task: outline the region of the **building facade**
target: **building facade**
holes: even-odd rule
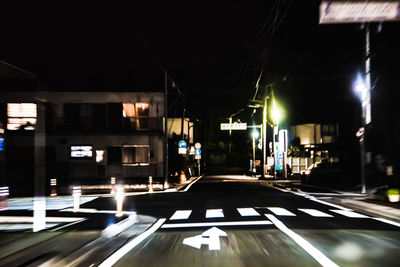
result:
[[[296,125],[290,127],[290,137],[292,141],[295,137],[300,139],[300,145],[304,146],[305,150],[309,153],[314,162],[322,159],[335,158],[338,160],[339,154],[338,148],[339,126],[337,123],[309,123]]]
[[[49,92],[36,93],[29,92],[3,93],[0,102],[0,123],[2,127],[1,146],[3,173],[12,195],[18,185],[19,192],[14,195],[29,195],[33,194],[34,173],[39,166],[37,162],[39,158],[43,158],[45,169],[46,185],[52,179],[57,179],[58,185],[67,187],[76,184],[101,184],[108,183],[111,177],[115,177],[117,181],[136,182],[153,176],[155,180],[163,177],[164,147],[163,149],[164,94],[159,92],[147,93],[127,93],[103,92],[99,93]],[[45,147],[43,153],[34,148],[39,146]]]

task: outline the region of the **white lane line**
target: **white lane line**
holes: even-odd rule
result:
[[[34,219],[33,217],[29,216],[0,216],[0,223],[33,223]],[[45,217],[45,221],[47,222],[54,223],[60,223],[73,222],[84,219],[86,218],[76,217]]]
[[[193,184],[197,182],[197,181],[203,177],[203,175],[202,175],[199,177],[187,186],[183,191],[183,192],[187,192]]]
[[[266,220],[258,221],[241,221],[223,222],[219,222],[199,223],[186,223],[168,224],[164,224],[161,228],[180,228],[201,227],[222,226],[242,226],[263,225],[269,225],[273,224],[270,221]]]
[[[95,213],[114,214],[118,212],[119,211],[113,210],[101,210],[86,208],[81,208],[77,210],[71,209],[73,208],[69,208],[67,209],[59,210],[63,212],[86,213]],[[137,213],[134,211],[123,211],[123,214],[128,215],[134,215]]]
[[[281,216],[296,216],[295,214],[283,208],[277,207],[267,207],[268,209],[276,215]]]
[[[52,232],[60,230],[64,228],[66,228],[73,225],[80,223],[86,220],[87,219],[84,219],[77,221],[67,224],[61,226],[51,230],[49,231]]]
[[[237,209],[241,216],[260,216],[260,214],[253,208],[237,208]]]
[[[329,210],[331,211],[342,215],[347,217],[354,218],[369,218],[371,217],[361,214],[351,211],[345,210]]]
[[[333,217],[332,215],[325,213],[315,209],[299,209],[301,208],[297,209],[312,216],[317,217]]]
[[[399,227],[400,227],[400,223],[395,222],[387,219],[381,218],[373,218],[373,219],[389,224]]]
[[[223,218],[224,216],[223,210],[221,209],[207,209],[206,214],[206,218]]]
[[[192,212],[192,210],[178,210],[171,216],[170,220],[179,220],[188,219],[190,215]]]
[[[342,206],[327,202],[316,198],[312,196],[307,197],[306,195],[305,197],[313,201],[326,205],[339,209],[349,211],[353,211],[350,209],[346,208]]]
[[[339,266],[336,264],[310,243],[302,237],[294,232],[288,228],[280,221],[272,215],[270,214],[265,214],[266,217],[280,230],[290,237],[294,241],[299,245],[311,256],[323,266],[335,267]]]
[[[148,237],[161,227],[162,225],[166,220],[167,219],[163,218],[158,220],[155,224],[143,233],[135,238],[118,250],[98,266],[101,267],[108,267],[112,266],[125,255],[137,245]]]

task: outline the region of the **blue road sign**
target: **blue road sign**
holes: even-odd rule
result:
[[[186,144],[187,145],[185,141],[183,140],[182,140],[178,143],[178,147],[181,148],[186,148]]]
[[[201,155],[201,149],[196,149],[195,151],[195,155]]]

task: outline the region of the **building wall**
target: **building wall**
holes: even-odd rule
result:
[[[1,118],[7,124],[7,103],[35,103],[39,101],[46,102],[46,179],[58,178],[58,184],[71,184],[79,182],[98,183],[109,182],[110,177],[115,177],[129,181],[142,178],[148,179],[148,176],[163,177],[163,162],[164,158],[163,139],[164,94],[160,93],[42,93],[38,95],[26,92],[4,93],[0,103],[2,107]],[[17,130],[5,130],[4,156],[8,183],[12,182],[15,186],[22,183],[27,184],[31,192],[33,191],[34,147],[35,131]],[[115,111],[96,114],[97,108],[85,114],[72,110],[73,116],[72,121],[79,120],[79,123],[68,124],[66,117],[66,106],[71,104],[73,109],[88,105],[92,107],[101,107],[101,110],[108,110],[109,106],[118,107]],[[71,158],[71,145],[87,145],[92,147],[92,158]],[[146,114],[130,117],[126,114],[123,103],[133,104],[138,103],[147,103]],[[121,162],[109,162],[109,149],[116,148],[122,151]],[[104,160],[96,163],[96,150],[104,150]],[[139,159],[149,161],[144,163],[134,163]],[[133,105],[137,114],[139,114],[137,105]],[[142,125],[139,129],[137,125]]]

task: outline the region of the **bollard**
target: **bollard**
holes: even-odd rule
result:
[[[181,171],[180,178],[180,184],[182,184],[186,182],[186,176],[184,172],[185,171]]]
[[[8,201],[9,191],[9,187],[0,187],[0,211],[7,210],[8,208]]]
[[[115,186],[116,182],[116,178],[115,177],[111,177],[110,184],[111,182],[111,194],[115,194],[116,192]]]
[[[116,197],[115,195],[116,201],[116,215],[117,217],[121,217],[123,214],[123,207],[124,191],[122,186],[120,184],[116,189]]]
[[[82,186],[74,186],[73,189],[73,196],[74,206],[73,211],[76,212],[79,210],[80,206],[81,187]]]
[[[57,184],[57,179],[53,178],[54,179],[50,179],[50,181],[51,191],[50,196],[57,196],[57,192],[56,188]]]
[[[149,189],[149,192],[153,192],[152,180],[152,176],[149,176],[149,187],[148,185]]]

